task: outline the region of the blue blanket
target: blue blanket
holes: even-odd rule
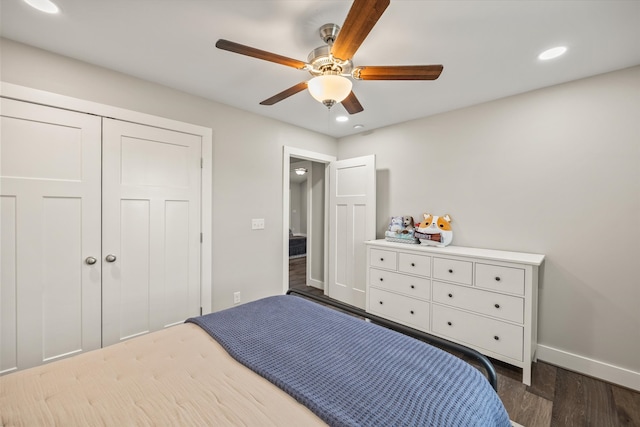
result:
[[[215,313],[186,320],[200,326],[222,345],[234,358],[287,392],[328,424],[334,426],[484,426],[510,426],[509,418],[499,398],[488,382],[478,370],[450,354],[417,340],[295,296],[275,296]]]

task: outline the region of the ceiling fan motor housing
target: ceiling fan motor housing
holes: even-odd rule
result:
[[[337,36],[340,28],[337,24],[326,24],[319,28],[320,37],[326,44],[315,49],[308,55],[307,62],[311,67],[308,71],[315,76],[326,74],[334,74],[346,76],[350,76],[353,69],[352,60],[343,61],[339,61],[331,56],[331,47]]]

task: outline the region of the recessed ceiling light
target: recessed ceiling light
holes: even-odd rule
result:
[[[352,127],[355,129],[360,129],[365,127],[361,124],[357,124]]]
[[[560,47],[555,47],[547,50],[538,55],[538,59],[543,60],[549,60],[555,58],[556,58],[564,54],[567,50],[567,48],[563,46],[558,46]]]
[[[55,14],[59,12],[58,6],[49,0],[23,0],[28,4],[38,10],[47,13],[51,14]]]
[[[349,120],[350,119],[346,116],[337,116],[336,119],[337,122],[345,122]]]

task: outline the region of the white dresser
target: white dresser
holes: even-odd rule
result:
[[[536,360],[537,330],[538,270],[544,259],[544,255],[451,246],[441,248],[376,240],[367,242],[367,312],[374,314],[473,348],[488,356],[522,368],[524,384],[531,385],[531,362]]]

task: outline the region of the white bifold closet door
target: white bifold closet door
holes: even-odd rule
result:
[[[189,134],[2,98],[1,102],[0,181],[0,374],[30,367],[170,326],[200,313],[200,237],[201,137]]]
[[[201,140],[199,136],[109,119],[103,119],[103,345],[110,345],[121,340],[183,322],[187,317],[199,315],[200,307],[200,220]]]
[[[100,164],[101,150],[101,118],[94,116],[1,98],[0,188],[0,374],[26,368],[101,346],[101,266],[100,262],[101,222]],[[84,261],[91,256],[97,261],[91,266]]]

